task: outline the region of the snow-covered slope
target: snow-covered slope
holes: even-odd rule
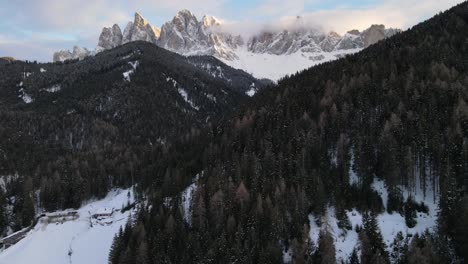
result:
[[[0,253],[0,264],[21,264],[36,263],[59,264],[72,263],[79,264],[83,263],[90,264],[98,264],[107,263],[109,251],[114,237],[119,230],[121,226],[125,225],[133,211],[119,212],[122,207],[134,202],[133,192],[130,188],[126,190],[116,190],[109,193],[106,198],[98,201],[91,202],[77,210],[79,216],[76,220],[54,223],[47,223],[46,219],[42,218],[32,230],[28,233],[26,237],[14,245]],[[91,216],[97,213],[108,213],[114,210],[112,216],[95,219]],[[66,212],[73,211],[68,209]],[[55,212],[55,214],[64,212]]]
[[[300,51],[290,54],[277,55],[266,53],[256,53],[250,52],[244,47],[236,50],[236,53],[239,59],[233,60],[229,60],[221,58],[222,61],[234,68],[241,69],[260,79],[264,78],[276,81],[284,76],[294,74],[299,71],[306,69],[315,65],[340,58],[342,56],[360,51],[362,49],[351,49],[339,51],[328,52],[306,53]]]

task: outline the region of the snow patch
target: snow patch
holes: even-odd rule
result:
[[[250,89],[246,92],[247,95],[251,97],[255,95],[257,91],[256,86],[255,88],[255,83],[253,83],[250,85]]]
[[[168,82],[172,82],[173,86],[173,87],[177,87],[178,85],[177,81],[175,80],[171,77],[167,77],[166,80]]]
[[[195,105],[195,103],[189,99],[188,94],[186,90],[182,88],[178,88],[178,91],[179,93],[188,104],[194,109],[198,111],[199,109],[199,107]]]
[[[43,73],[47,71],[43,68],[40,68],[40,72]]]
[[[61,85],[59,84],[55,84],[57,85],[50,86],[52,87],[41,89],[47,92],[52,93],[59,92],[61,89]]]
[[[358,175],[356,173],[353,168],[354,166],[354,153],[355,152],[351,151],[350,156],[349,173],[349,185],[358,185],[360,182]]]
[[[293,263],[292,258],[292,251],[291,246],[288,250],[284,249],[283,250],[283,263],[287,264],[292,263]]]
[[[20,98],[27,104],[31,103],[35,100],[30,95],[25,92],[24,88],[21,88],[19,91],[20,94],[17,96]],[[21,84],[22,86],[22,83]]]
[[[124,80],[130,82],[130,75],[131,75],[136,71],[138,64],[139,66],[139,61],[136,61],[132,62],[128,62],[132,67],[133,68],[123,73]]]
[[[193,183],[186,188],[182,193],[181,195],[182,199],[182,205],[181,203],[184,221],[190,225],[191,225],[192,221],[192,201],[195,193],[198,187],[197,183],[199,178],[199,174],[197,174],[194,179]]]
[[[377,192],[381,197],[383,204],[384,208],[387,209],[388,197],[388,191],[383,180],[379,179],[376,177],[375,176],[371,185],[371,188]]]
[[[212,101],[216,103],[217,101],[215,96],[211,94],[206,94],[206,97]]]

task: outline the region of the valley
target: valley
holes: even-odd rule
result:
[[[163,263],[281,263],[365,264],[465,263],[468,255],[468,3],[463,2],[403,31],[375,24],[362,31],[353,30],[340,34],[310,24],[301,16],[295,16],[288,27],[257,29],[248,37],[229,30],[229,22],[207,15],[200,20],[189,10],[183,9],[158,29],[138,12],[122,31],[118,24],[103,28],[95,49],[76,48],[55,52],[53,62],[22,61],[9,57],[0,58],[0,235],[1,239],[0,264],[47,263],[53,264],[74,263],[144,264]]]

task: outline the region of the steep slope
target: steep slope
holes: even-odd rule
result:
[[[403,33],[371,46],[360,53],[314,67],[279,82],[277,87],[261,91],[234,117],[188,143],[179,145],[166,156],[160,156],[154,166],[155,175],[143,181],[155,187],[146,194],[155,199],[132,229],[134,237],[144,233],[148,239],[141,241],[149,248],[145,255],[151,264],[162,260],[175,263],[211,262],[216,263],[308,263],[351,261],[365,263],[431,263],[459,263],[466,259],[466,240],[468,215],[466,174],[468,170],[468,64],[466,36],[468,32],[468,1]],[[123,263],[118,260],[135,253],[141,244],[122,236],[115,243],[117,250],[110,254],[110,263]],[[189,207],[189,217],[179,207]],[[171,180],[175,177],[181,178],[178,185]],[[191,180],[194,175],[200,175],[195,179],[195,189]],[[195,192],[187,196],[187,187]]]

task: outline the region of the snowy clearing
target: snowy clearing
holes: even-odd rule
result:
[[[122,205],[126,205],[134,202],[133,192],[129,189],[125,190],[119,190],[111,191],[104,199],[92,202],[84,206],[77,210],[79,215],[78,219],[61,223],[50,223],[41,219],[35,227],[28,233],[26,237],[14,245],[0,253],[0,264],[44,263],[51,264],[77,263],[96,264],[107,263],[110,246],[115,235],[121,226],[125,225],[132,211],[120,212]],[[91,216],[97,213],[108,212],[110,213],[112,209],[117,210],[111,216],[98,218],[94,218]],[[67,210],[54,213],[67,213],[74,210]]]
[[[398,232],[402,232],[403,236],[406,237],[409,235],[420,234],[424,233],[426,230],[433,231],[437,224],[438,206],[438,196],[437,192],[430,188],[431,184],[430,182],[426,182],[426,188],[424,188],[418,176],[416,179],[415,189],[411,190],[402,186],[399,187],[403,194],[405,201],[410,194],[415,202],[419,203],[423,202],[427,206],[429,210],[428,214],[418,212],[416,220],[417,222],[416,226],[412,228],[407,228],[404,216],[403,216],[398,213],[394,212],[391,215],[386,212],[377,216],[378,223],[383,237],[389,251],[393,242]],[[381,194],[382,199],[386,208],[388,197],[388,192],[382,180],[374,179],[372,187]]]

